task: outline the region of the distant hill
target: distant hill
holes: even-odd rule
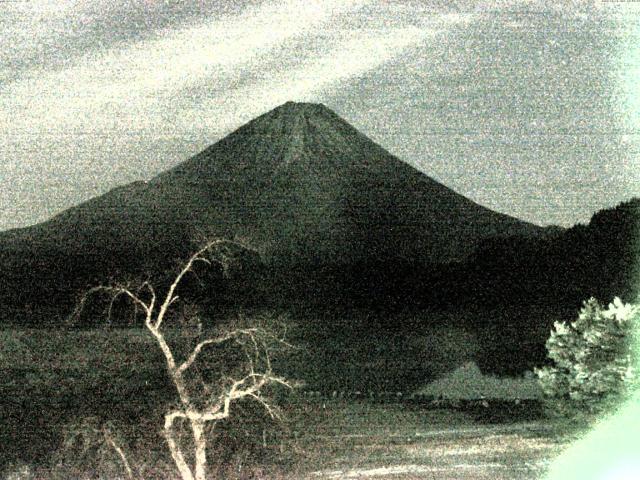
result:
[[[212,236],[238,240],[253,251],[264,269],[290,285],[329,272],[362,275],[362,268],[376,268],[393,283],[408,265],[411,269],[466,260],[485,241],[498,238],[547,236],[545,229],[487,209],[445,187],[383,149],[323,105],[289,102],[259,117],[178,166],[146,182],[134,182],[68,210],[37,226],[0,233],[0,266],[5,274],[5,290],[0,294],[7,311],[55,309],[62,310],[71,304],[75,291],[110,277],[122,278],[163,272],[194,248],[194,240]]]
[[[484,375],[474,362],[466,362],[455,370],[423,387],[418,393],[436,398],[457,399],[478,399],[482,398],[493,399],[538,399],[542,397],[542,391],[534,377],[522,378],[500,378]]]
[[[640,198],[634,198],[613,208],[602,210],[594,214],[588,225],[579,224],[565,231],[544,237],[530,238],[491,239],[483,243],[462,267],[469,281],[484,286],[475,292],[476,297],[484,296],[485,300],[504,302],[531,301],[572,305],[593,296],[604,302],[610,302],[615,295],[630,301],[635,300],[640,282]]]
[[[565,231],[543,238],[513,238],[487,241],[466,261],[447,271],[440,280],[440,285],[447,285],[459,305],[488,306],[488,313],[478,316],[473,326],[474,331],[482,332],[485,337],[484,353],[478,361],[483,370],[498,373],[517,373],[545,361],[546,353],[544,345],[555,320],[574,321],[583,301],[593,296],[606,305],[617,296],[628,302],[638,301],[640,290],[640,198],[634,198],[615,207],[597,212],[587,225],[577,225]]]

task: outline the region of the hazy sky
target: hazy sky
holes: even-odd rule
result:
[[[540,224],[586,222],[594,211],[640,194],[640,2],[509,1],[500,2],[295,0],[279,1],[187,0],[11,0],[0,4],[0,229],[29,225],[116,186],[152,176],[184,160],[252,118],[288,100],[322,102],[392,152],[453,189],[486,206]]]

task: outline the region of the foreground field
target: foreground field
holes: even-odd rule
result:
[[[524,421],[491,409],[455,411],[408,403],[318,398],[297,394],[281,396],[284,421],[265,424],[257,419],[251,405],[240,405],[231,423],[218,425],[210,452],[215,478],[244,479],[254,478],[297,479],[381,478],[386,479],[516,479],[541,478],[546,465],[570,439],[558,426],[539,419]],[[174,391],[166,381],[161,361],[142,332],[113,330],[80,332],[4,330],[0,351],[0,426],[0,477],[17,479],[124,478],[124,470],[117,456],[98,434],[103,423],[110,426],[141,479],[170,479],[176,476],[159,430],[166,405],[174,400]]]
[[[373,405],[366,403],[335,403],[306,406],[313,411],[314,427],[298,438],[296,447],[306,454],[298,466],[297,478],[322,479],[362,478],[407,479],[425,478],[430,479],[525,479],[541,478],[549,461],[555,457],[570,440],[569,436],[561,433],[557,426],[537,421],[495,424],[486,424],[477,415],[445,410],[431,410],[399,404]]]
[[[464,413],[441,410],[425,410],[400,404],[374,405],[364,402],[296,404],[287,408],[286,434],[264,437],[267,457],[262,463],[247,455],[235,456],[231,465],[219,466],[220,478],[255,479],[259,478],[324,480],[339,479],[533,479],[542,478],[546,466],[570,440],[568,436],[559,434],[557,429],[540,422],[524,422],[509,424],[486,424]],[[146,451],[144,464],[134,463],[145,478],[177,478],[164,460],[153,461]],[[49,468],[31,467],[32,476],[14,478],[48,478]],[[123,474],[116,457],[111,456],[111,466],[101,466],[113,475]],[[88,469],[83,472],[89,478],[101,473]],[[114,478],[104,474],[101,478]],[[131,456],[139,458],[140,452]]]

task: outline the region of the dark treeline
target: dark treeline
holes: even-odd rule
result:
[[[406,259],[391,259],[343,264],[327,264],[320,259],[314,264],[271,266],[262,264],[258,254],[239,248],[225,254],[229,260],[226,280],[219,265],[206,273],[202,267],[188,288],[200,297],[215,295],[218,301],[284,306],[293,300],[313,306],[332,305],[387,309],[431,307],[451,308],[467,305],[507,305],[514,304],[565,305],[576,309],[583,300],[592,296],[607,303],[616,295],[630,302],[636,297],[640,270],[640,199],[633,199],[614,208],[597,212],[588,225],[578,225],[566,230],[551,228],[548,235],[532,237],[502,237],[484,240],[466,261],[440,265],[419,263]],[[182,258],[186,258],[198,245],[180,235],[165,236],[162,244],[148,245],[134,241],[95,250],[89,245],[71,250],[61,246],[27,244],[5,245],[0,254],[3,276],[2,301],[4,322],[12,322],[7,313],[12,311],[20,323],[29,321],[20,311],[42,308],[63,313],[71,308],[79,293],[93,285],[106,284],[115,279],[121,281],[150,278],[159,286],[170,279]]]
[[[494,238],[483,241],[466,261],[443,264],[422,264],[403,259],[335,265],[304,265],[263,274],[274,291],[267,298],[288,298],[293,296],[310,303],[324,304],[328,301],[346,305],[397,309],[409,306],[453,308],[468,305],[510,305],[514,304],[559,305],[578,308],[583,300],[593,296],[606,303],[617,295],[627,301],[634,300],[638,290],[640,247],[640,199],[633,199],[614,208],[597,212],[588,225],[577,225],[569,229],[550,228],[547,235],[532,237],[519,236]]]
[[[504,237],[484,240],[466,261],[441,265],[414,263],[408,260],[392,259],[344,264],[317,264],[266,266],[256,253],[239,248],[225,252],[228,268],[199,266],[183,287],[180,297],[198,304],[211,316],[225,308],[252,307],[288,310],[293,305],[317,312],[329,322],[346,315],[349,309],[376,311],[357,335],[374,335],[403,332],[410,334],[420,326],[402,323],[404,316],[392,314],[401,311],[474,309],[481,313],[464,325],[476,331],[501,332],[495,344],[479,362],[486,370],[502,373],[515,373],[545,360],[544,342],[554,320],[573,318],[583,300],[593,296],[603,302],[610,302],[615,295],[632,302],[638,293],[640,246],[640,199],[634,199],[595,214],[588,225],[578,225],[566,230],[550,228],[546,235],[531,237]],[[1,322],[31,327],[60,325],[72,310],[82,291],[92,286],[116,280],[152,279],[159,291],[167,287],[179,265],[198,245],[176,231],[161,244],[151,245],[133,241],[98,250],[87,244],[73,250],[20,243],[0,251],[3,278]],[[107,299],[95,302],[85,315],[86,325],[102,317]],[[131,308],[124,301],[116,307],[115,323],[132,324]]]

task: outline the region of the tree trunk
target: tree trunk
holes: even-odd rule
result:
[[[198,420],[191,420],[191,426],[193,433],[195,445],[195,480],[206,480],[207,464],[206,452],[207,440],[205,434],[205,425],[204,421]]]
[[[172,458],[179,471],[182,480],[194,480],[193,474],[186,462],[177,441],[176,440],[173,428],[173,417],[170,415],[166,415],[165,420],[164,430],[166,440],[169,447]]]

